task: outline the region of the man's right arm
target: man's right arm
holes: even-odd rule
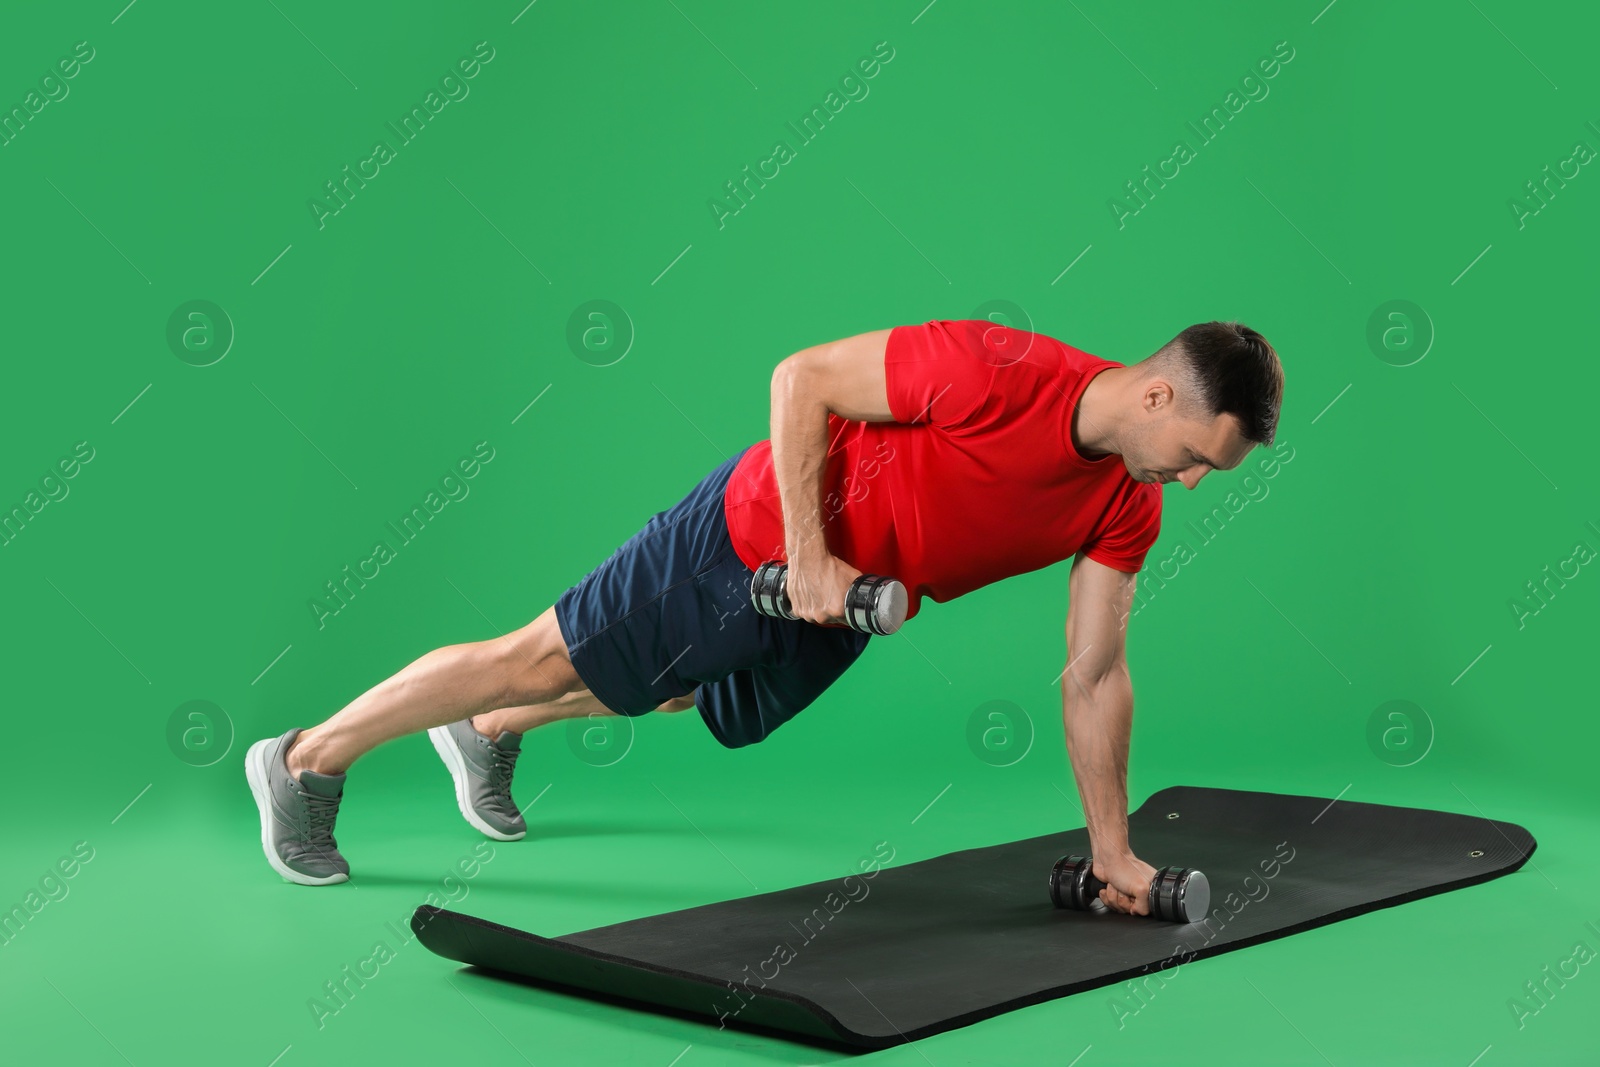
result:
[[[774,469],[779,489],[788,564],[786,591],[797,618],[812,622],[841,623],[844,618],[844,598],[850,584],[860,572],[828,552],[823,531],[821,496],[829,443],[828,414],[855,421],[894,421],[888,400],[884,357],[890,330],[879,330],[808,348],[781,361],[773,373],[771,395],[771,435]]]
[[[1100,899],[1115,910],[1147,915],[1149,883],[1156,870],[1133,854],[1129,841],[1127,814],[1127,771],[1133,710],[1133,688],[1126,657],[1126,620],[1136,588],[1136,575],[1111,568],[1079,552],[1069,572],[1069,607],[1067,623],[1067,666],[1061,678],[1065,739],[1089,834],[1095,876],[1108,885]]]

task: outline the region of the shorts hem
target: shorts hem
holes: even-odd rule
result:
[[[615,695],[608,693],[605,685],[597,685],[584,664],[583,648],[587,641],[574,645],[570,639],[563,604],[569,598],[564,594],[557,602],[555,613],[559,629],[574,671],[594,698],[609,710],[619,715],[631,717],[648,713],[654,707],[636,711],[624,710],[627,702],[616,699]]]
[[[630,703],[614,694],[607,700],[607,685],[598,686],[592,681],[581,662],[588,647],[615,627],[620,625],[669,594],[701,579],[705,574],[726,564],[730,559],[738,561],[741,567],[748,569],[732,545],[728,544],[716,552],[710,560],[687,576],[659,590],[646,600],[631,607],[626,612],[573,643],[565,615],[573,594],[583,583],[566,591],[556,602],[555,611],[559,628],[574,670],[597,700],[617,714],[631,717],[645,714],[655,709],[661,701],[654,701],[639,710],[629,710]],[[672,693],[661,700],[672,699],[686,694]]]
[[[711,735],[722,747],[732,750],[745,746],[732,744],[716,724],[708,710],[699,703],[698,686],[696,692],[696,709],[702,721]]]

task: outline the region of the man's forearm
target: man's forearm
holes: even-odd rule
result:
[[[1125,667],[1086,684],[1069,669],[1063,677],[1063,711],[1067,747],[1095,857],[1110,858],[1114,853],[1130,853],[1127,826],[1127,771],[1133,704],[1131,679]]]
[[[825,548],[821,517],[821,496],[828,449],[828,409],[803,367],[790,360],[780,364],[773,377],[771,403],[771,435],[773,463],[780,496],[787,559],[792,561]]]

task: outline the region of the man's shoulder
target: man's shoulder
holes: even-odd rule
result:
[[[1034,329],[1025,319],[1021,325],[981,318],[932,322],[924,326],[938,328],[942,338],[979,359],[994,365],[1028,367],[1057,374],[1074,375],[1108,366],[1123,366],[1116,361],[1102,358],[1057,337]]]
[[[1158,530],[1162,514],[1164,497],[1160,483],[1138,481],[1130,476],[1124,467],[1120,471],[1113,497],[1110,519],[1112,527],[1119,529],[1143,529],[1153,526]]]
[[[1059,418],[1061,405],[1074,403],[1082,388],[1098,371],[1122,365],[1096,356],[1050,335],[1005,322],[976,318],[931,321],[894,328],[885,353],[887,383],[892,406],[899,397],[903,410],[921,410],[930,403],[944,410],[944,417],[927,420],[953,425],[981,422],[987,425],[1024,415]]]

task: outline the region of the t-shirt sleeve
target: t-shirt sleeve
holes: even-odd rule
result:
[[[890,413],[900,423],[933,425],[951,432],[992,427],[1024,412],[1039,402],[1041,389],[1049,389],[1049,351],[1038,336],[982,320],[938,321],[893,328],[885,353],[885,376]]]
[[[1160,485],[1151,483],[1135,483],[1133,488],[1109,522],[1106,528],[1080,549],[1081,553],[1106,566],[1128,573],[1136,573],[1142,568],[1147,553],[1159,535],[1162,497]]]

